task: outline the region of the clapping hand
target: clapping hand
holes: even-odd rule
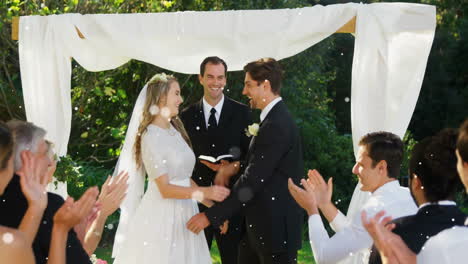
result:
[[[328,183],[325,182],[322,176],[318,171],[314,169],[315,170],[309,170],[308,173],[309,182],[313,185],[314,189],[313,190],[318,207],[322,208],[331,202],[333,186],[332,178],[329,178]]]
[[[97,196],[99,192],[97,187],[92,187],[87,190],[76,203],[73,198],[69,197],[67,199],[60,209],[56,213],[53,218],[54,224],[67,230],[71,229],[73,227],[79,223],[89,215],[96,201]]]
[[[48,198],[46,188],[48,180],[44,172],[45,170],[39,167],[42,165],[33,154],[33,153],[27,150],[21,152],[22,164],[21,170],[17,172],[20,177],[20,183],[22,191],[26,198],[30,207],[35,208],[41,211],[45,210],[47,206]]]
[[[303,189],[294,184],[292,180],[289,177],[288,182],[288,188],[292,196],[296,201],[299,205],[307,211],[309,216],[313,214],[318,214],[318,209],[316,200],[314,192],[314,186],[307,180],[302,179],[301,182],[305,189]]]
[[[365,210],[361,214],[362,223],[365,228],[373,239],[376,247],[379,251],[384,264],[411,264],[416,263],[416,255],[409,249],[401,238],[401,237],[391,231],[395,228],[395,224],[389,222],[393,219],[389,216],[382,218],[386,213],[383,211],[378,212],[375,216],[368,219]]]
[[[125,197],[128,186],[127,182],[129,177],[128,172],[122,171],[115,177],[109,176],[105,182],[102,186],[101,192],[98,199],[98,203],[101,204],[101,213],[106,217],[107,217],[117,210],[120,206],[122,202]]]
[[[74,226],[74,230],[77,234],[78,239],[80,240],[83,245],[85,241],[85,237],[88,230],[94,221],[96,220],[100,213],[102,206],[97,202],[96,202],[93,207],[90,213],[87,217],[84,217],[81,222]]]

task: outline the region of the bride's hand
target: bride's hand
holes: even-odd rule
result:
[[[221,186],[214,185],[210,187],[206,187],[204,190],[204,197],[205,199],[209,199],[215,201],[220,202],[227,198],[228,195],[229,197],[230,191],[230,190],[226,188]]]

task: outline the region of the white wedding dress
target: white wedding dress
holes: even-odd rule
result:
[[[168,175],[171,184],[190,187],[190,179],[195,162],[195,157],[193,152],[177,130],[171,126],[171,129],[164,129],[154,125],[149,125],[142,138],[141,146],[142,160],[149,180],[147,189],[134,215],[130,219],[128,232],[120,250],[115,259],[114,264],[167,264],[171,263],[190,264],[205,264],[212,263],[204,232],[200,232],[197,236],[185,227],[190,218],[199,212],[196,201],[189,199],[163,199],[155,181],[156,178],[164,174]]]

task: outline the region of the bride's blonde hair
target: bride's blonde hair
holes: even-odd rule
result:
[[[141,167],[142,160],[141,157],[141,138],[144,132],[146,132],[147,127],[151,124],[155,116],[151,111],[153,106],[158,106],[162,99],[166,99],[172,83],[178,82],[175,76],[163,74],[156,74],[147,84],[147,89],[145,102],[142,115],[142,120],[139,126],[134,146],[134,153],[136,162],[138,167]],[[190,139],[186,131],[182,122],[178,116],[176,116],[171,119],[171,123],[173,126],[181,135],[190,147],[192,147],[191,144]]]

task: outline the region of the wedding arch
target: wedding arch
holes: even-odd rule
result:
[[[355,44],[352,71],[351,96],[351,115],[353,144],[356,153],[358,139],[366,133],[376,131],[389,131],[403,137],[412,116],[420,90],[436,27],[436,10],[435,6],[407,3],[383,3],[365,4],[350,3],[292,9],[157,13],[139,14],[98,14],[90,15],[72,14],[20,17],[17,30],[18,35],[21,77],[27,119],[48,130],[47,137],[55,143],[59,155],[66,155],[71,126],[71,57],[88,71],[102,71],[117,68],[132,59],[140,60],[176,72],[194,74],[198,72],[199,63],[207,56],[216,55],[224,58],[232,71],[241,70],[246,63],[262,57],[272,57],[278,60],[292,56],[323,40],[348,24],[354,29]],[[356,188],[347,215],[354,214],[365,196]]]

